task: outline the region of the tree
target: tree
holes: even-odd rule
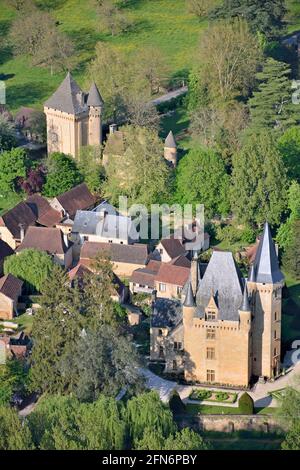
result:
[[[216,7],[211,16],[215,18],[228,18],[243,17],[248,22],[253,33],[259,32],[264,34],[269,39],[275,39],[281,35],[284,28],[284,19],[286,12],[285,0],[225,0],[221,5]]]
[[[279,138],[278,145],[279,150],[283,158],[284,163],[287,170],[288,177],[292,179],[296,179],[300,184],[300,162],[299,158],[300,150],[300,131],[299,127],[294,126],[287,129],[283,135]]]
[[[83,178],[81,174],[78,169],[74,160],[71,156],[56,152],[49,155],[46,164],[47,171],[46,182],[43,189],[43,193],[48,197],[54,197],[71,189],[82,182]]]
[[[299,377],[297,377],[293,387],[290,386],[285,389],[283,398],[280,402],[280,406],[278,412],[279,417],[282,422],[288,430],[286,434],[285,439],[282,444],[282,449],[287,450],[300,450],[300,443],[299,439],[300,435],[300,420],[299,416],[300,398],[300,393],[297,387],[299,384]]]
[[[86,146],[80,148],[80,155],[78,163],[78,168],[80,172],[83,176],[85,182],[92,193],[100,194],[102,190],[102,187],[104,179],[104,170],[101,164],[102,148],[101,146]]]
[[[143,75],[146,79],[149,87],[150,95],[152,95],[159,92],[163,82],[168,75],[169,70],[166,64],[166,59],[160,50],[157,47],[149,46],[144,48],[136,55],[135,62],[139,63],[138,72]]]
[[[227,102],[240,95],[246,96],[253,87],[255,71],[260,60],[261,54],[256,37],[250,33],[247,23],[244,20],[236,19],[232,22],[226,21],[217,23],[210,26],[202,36],[199,46],[198,59],[200,65],[195,71],[199,77],[199,83],[202,89],[207,88],[209,95],[209,99],[215,102]],[[199,98],[191,96],[192,101],[196,100]],[[197,94],[199,87],[194,87]]]
[[[100,22],[100,28],[114,36],[129,30],[132,25],[132,23],[128,17],[118,6],[117,2],[110,0],[102,0],[98,2],[98,6],[97,10]]]
[[[11,150],[16,144],[15,126],[14,125],[5,115],[1,114],[0,113],[0,154],[2,153],[1,152]]]
[[[209,447],[200,435],[194,431],[188,428],[184,428],[180,431],[176,432],[176,434],[168,437],[164,444],[163,450],[180,450],[184,451],[197,450],[205,450],[209,449]]]
[[[186,2],[187,10],[192,13],[196,15],[197,17],[202,18],[206,16],[214,9],[216,2],[216,0],[186,0]]]
[[[127,338],[119,334],[117,330],[107,325],[103,325],[92,331],[87,329],[79,338],[67,357],[62,362],[61,367],[62,375],[65,376],[70,384],[69,388],[70,392],[75,394],[81,401],[96,401],[101,392],[108,396],[116,396],[120,390],[124,388],[130,391],[138,389],[141,384],[139,376],[137,355],[134,347]]]
[[[42,192],[43,187],[45,182],[45,171],[44,166],[40,165],[35,168],[30,168],[27,174],[26,179],[21,180],[21,186],[24,191],[29,195]]]
[[[6,406],[10,404],[14,392],[24,394],[27,388],[28,369],[24,361],[15,359],[11,359],[6,362],[6,364],[0,364],[0,406]]]
[[[296,422],[298,423],[292,425],[288,432],[286,433],[285,438],[281,445],[282,450],[300,450],[300,421]]]
[[[42,143],[46,143],[47,139],[47,132],[46,117],[45,113],[38,111],[33,111],[28,120],[28,123],[31,133],[35,135]]]
[[[6,258],[4,264],[4,270],[5,274],[12,274],[16,277],[24,281],[27,293],[35,293],[41,291],[53,268],[53,262],[51,257],[44,252],[33,249],[25,249],[18,254]]]
[[[75,64],[75,59],[74,54],[75,50],[73,42],[67,35],[60,32],[53,28],[45,31],[43,46],[36,51],[33,61],[34,65],[45,66],[49,67],[52,76],[56,72],[62,71],[66,72],[73,68]]]
[[[290,240],[287,246],[283,255],[282,261],[284,270],[294,277],[296,280],[300,280],[300,219],[292,221],[291,226]]]
[[[252,415],[254,412],[254,404],[253,400],[250,395],[246,392],[245,392],[240,396],[238,404],[241,414],[245,414]]]
[[[105,186],[105,194],[111,199],[112,203],[118,202],[118,196],[127,196],[131,203],[136,203],[148,205],[161,202],[166,202],[168,195],[168,190],[171,170],[168,167],[166,162],[163,158],[163,145],[155,132],[144,128],[130,126],[126,126],[122,130],[124,134],[125,144],[125,152],[122,158],[122,165],[120,165],[120,158],[115,156],[111,155],[106,169],[107,179]]]
[[[183,204],[204,204],[206,217],[211,217],[216,214],[226,215],[229,209],[227,194],[229,185],[229,178],[226,173],[224,164],[221,158],[212,150],[201,147],[195,147],[189,151],[179,163],[176,176],[176,199]]]
[[[150,103],[146,103],[138,97],[127,98],[126,106],[127,110],[126,111],[127,116],[127,120],[129,124],[135,127],[144,127],[150,130],[158,131],[160,121],[160,117],[158,113],[157,109],[154,105]]]
[[[278,230],[276,239],[280,247],[285,250],[292,242],[292,232],[293,224],[296,220],[300,219],[300,185],[297,181],[292,181],[288,191],[288,205],[289,215],[286,221],[280,225]]]
[[[231,193],[231,204],[232,210],[241,223],[246,223],[253,227],[260,226],[267,220],[272,224],[279,224],[283,213],[286,208],[287,202],[287,186],[286,174],[281,155],[278,153],[274,139],[270,134],[265,133],[261,133],[249,137],[240,151],[234,155],[233,160],[232,182]]]
[[[16,411],[8,407],[3,407],[3,405],[0,409],[0,450],[29,450],[33,449],[33,446],[30,433],[28,426],[25,422],[21,422]]]
[[[133,448],[139,448],[140,442],[143,438],[144,443],[149,431],[150,430],[165,438],[176,431],[176,425],[174,424],[172,414],[168,407],[162,403],[156,391],[152,391],[147,393],[143,393],[131,399],[127,402],[126,413],[126,418],[129,428],[130,436]]]
[[[289,78],[291,73],[290,66],[286,63],[277,61],[272,58],[268,58],[265,62],[262,71],[257,73],[256,77],[259,82],[257,90],[253,93],[253,97],[249,99],[249,103],[251,122],[251,128],[255,131],[263,129],[275,129],[282,132],[298,121],[300,116],[298,111],[298,107],[292,103],[291,82]]]
[[[28,167],[28,158],[27,154],[25,150],[21,148],[16,148],[9,151],[5,151],[0,154],[0,191],[3,193],[7,193],[17,190],[18,182],[19,178],[24,178],[26,175],[26,171]]]

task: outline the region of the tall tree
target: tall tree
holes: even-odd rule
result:
[[[284,18],[287,10],[286,9],[285,0],[224,0],[221,5],[216,7],[211,16],[215,18],[229,18],[242,17],[246,19],[254,33],[258,31],[264,34],[269,39],[276,39],[284,31]]]
[[[229,210],[228,196],[229,178],[225,170],[225,166],[221,158],[212,150],[201,147],[195,147],[187,153],[179,163],[176,176],[176,199],[183,204],[204,204],[206,217],[211,217],[217,214],[226,215]]]
[[[7,193],[18,190],[18,183],[20,178],[24,178],[26,176],[26,172],[29,165],[28,158],[27,154],[25,150],[21,148],[14,148],[14,149],[0,153],[0,191],[3,193]]]
[[[283,158],[284,163],[287,169],[288,178],[295,179],[300,183],[300,161],[299,157],[300,153],[300,131],[299,126],[295,126],[287,129],[284,134],[280,137],[278,142],[279,150]]]
[[[241,222],[259,226],[267,220],[272,224],[279,224],[287,203],[287,186],[286,173],[281,155],[278,152],[274,138],[269,134],[265,133],[249,136],[240,152],[234,155],[233,162],[231,198],[231,204],[234,214],[238,217]]]
[[[0,154],[4,151],[11,150],[16,144],[16,132],[14,124],[3,114],[0,114]]]
[[[217,0],[186,0],[186,2],[187,10],[192,13],[196,15],[197,17],[202,18],[208,15],[214,8],[217,2]]]
[[[71,156],[60,153],[53,153],[48,156],[46,163],[47,174],[46,178],[46,182],[43,189],[44,194],[49,197],[54,197],[58,195],[71,189],[82,182],[83,178],[81,174],[78,169],[74,160]]]
[[[288,217],[286,221],[281,224],[278,230],[276,239],[280,247],[284,250],[292,243],[293,239],[293,225],[295,221],[300,219],[300,184],[293,180],[288,190]]]
[[[282,260],[284,269],[297,280],[300,280],[300,218],[291,222],[291,227],[290,240],[284,252]]]
[[[80,156],[78,162],[78,168],[91,192],[99,194],[101,193],[103,183],[104,179],[104,170],[101,164],[102,148],[101,146],[85,146],[80,149]]]
[[[132,22],[128,16],[123,10],[119,8],[118,2],[114,0],[101,0],[96,2],[97,4],[97,11],[99,19],[99,23],[100,29],[114,36],[129,30],[132,25]]]
[[[30,432],[28,426],[26,422],[21,422],[16,411],[8,407],[0,407],[0,449],[5,451],[10,450],[29,450],[33,449],[33,445]]]
[[[272,58],[267,58],[261,72],[257,73],[256,77],[259,82],[258,89],[253,93],[253,97],[249,99],[248,103],[250,108],[251,126],[255,131],[263,129],[275,129],[282,132],[290,126],[298,122],[300,118],[300,114],[297,106],[292,103],[292,99],[291,82],[289,78],[291,73],[290,66],[286,63],[277,61]]]

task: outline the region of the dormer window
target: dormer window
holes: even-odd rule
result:
[[[206,313],[206,319],[209,321],[213,321],[217,319],[217,315],[216,311],[214,311],[208,310]]]

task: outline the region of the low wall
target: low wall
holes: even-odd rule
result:
[[[237,431],[253,431],[269,433],[284,431],[283,427],[275,418],[264,415],[228,415],[224,416],[218,415],[199,415],[197,416],[189,417],[183,416],[178,419],[178,424],[183,427],[189,426],[198,431],[207,431],[226,432],[231,433]]]

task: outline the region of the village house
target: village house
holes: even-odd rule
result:
[[[60,212],[52,208],[48,200],[44,197],[38,194],[33,194],[27,198],[25,202],[30,208],[35,215],[36,219],[36,224],[47,227],[53,227],[61,221],[62,217]]]
[[[89,210],[94,208],[96,201],[95,197],[91,193],[85,183],[81,183],[83,184],[78,185],[70,190],[60,195],[53,199],[50,203],[51,207],[57,211],[61,213],[61,219],[65,217],[75,220],[74,219],[77,211],[82,210]]]
[[[4,271],[3,272],[5,258],[14,254],[14,251],[7,243],[0,239],[0,277],[3,275]]]
[[[151,319],[151,359],[165,362],[166,372],[183,373],[186,381],[247,387],[252,377],[264,379],[276,378],[280,372],[282,288],[284,284],[284,276],[280,271],[275,247],[268,224],[266,224],[256,253],[255,260],[250,269],[248,280],[244,279],[230,252],[214,251],[204,273],[200,268],[195,257],[192,262],[191,279],[185,286],[182,298],[183,302],[157,298],[153,304],[153,311]]]
[[[4,241],[14,250],[18,247],[26,232],[29,226],[35,225],[36,220],[36,216],[30,208],[25,202],[21,202],[13,208],[8,211],[0,217],[0,238]]]
[[[90,267],[95,257],[100,254],[104,254],[107,255],[113,264],[113,270],[115,274],[121,278],[125,278],[129,279],[134,271],[137,269],[145,267],[148,261],[148,246],[145,244],[140,244],[126,245],[105,243],[91,242],[84,242],[81,250],[80,259],[80,263]]]
[[[170,238],[166,238],[161,240],[154,251],[154,255],[157,255],[159,260],[165,263],[167,263],[178,257],[182,255],[187,255],[188,253],[185,248],[181,239],[175,238],[172,235]]]
[[[21,295],[22,291],[23,282],[11,274],[8,274],[0,278],[0,320],[10,320],[18,315],[18,300]]]
[[[151,294],[155,288],[155,276],[158,272],[161,266],[161,262],[156,260],[150,260],[144,268],[140,268],[134,271],[131,276],[129,285],[131,293],[140,293]]]
[[[190,274],[190,268],[186,267],[179,266],[169,263],[170,264],[161,263],[158,273],[154,276],[154,287],[159,297],[168,299],[177,298],[181,297],[182,290],[189,278]]]
[[[46,252],[48,254],[52,257],[54,262],[68,269],[72,264],[73,260],[72,247],[73,243],[68,240],[68,236],[64,234],[59,228],[47,227],[29,227],[22,242],[19,246],[16,251],[17,254],[26,249],[34,249]]]
[[[103,101],[95,83],[92,84],[89,93],[83,92],[69,72],[65,79],[56,91],[47,101],[44,106],[47,122],[47,139],[48,153],[59,152],[72,155],[75,159],[79,156],[81,147],[89,145],[101,145],[102,141],[102,125]]]
[[[0,365],[5,364],[7,360],[12,358],[19,359],[24,359],[28,354],[31,346],[31,342],[28,336],[24,332],[20,332],[17,336],[9,336],[5,334],[0,334]]]

